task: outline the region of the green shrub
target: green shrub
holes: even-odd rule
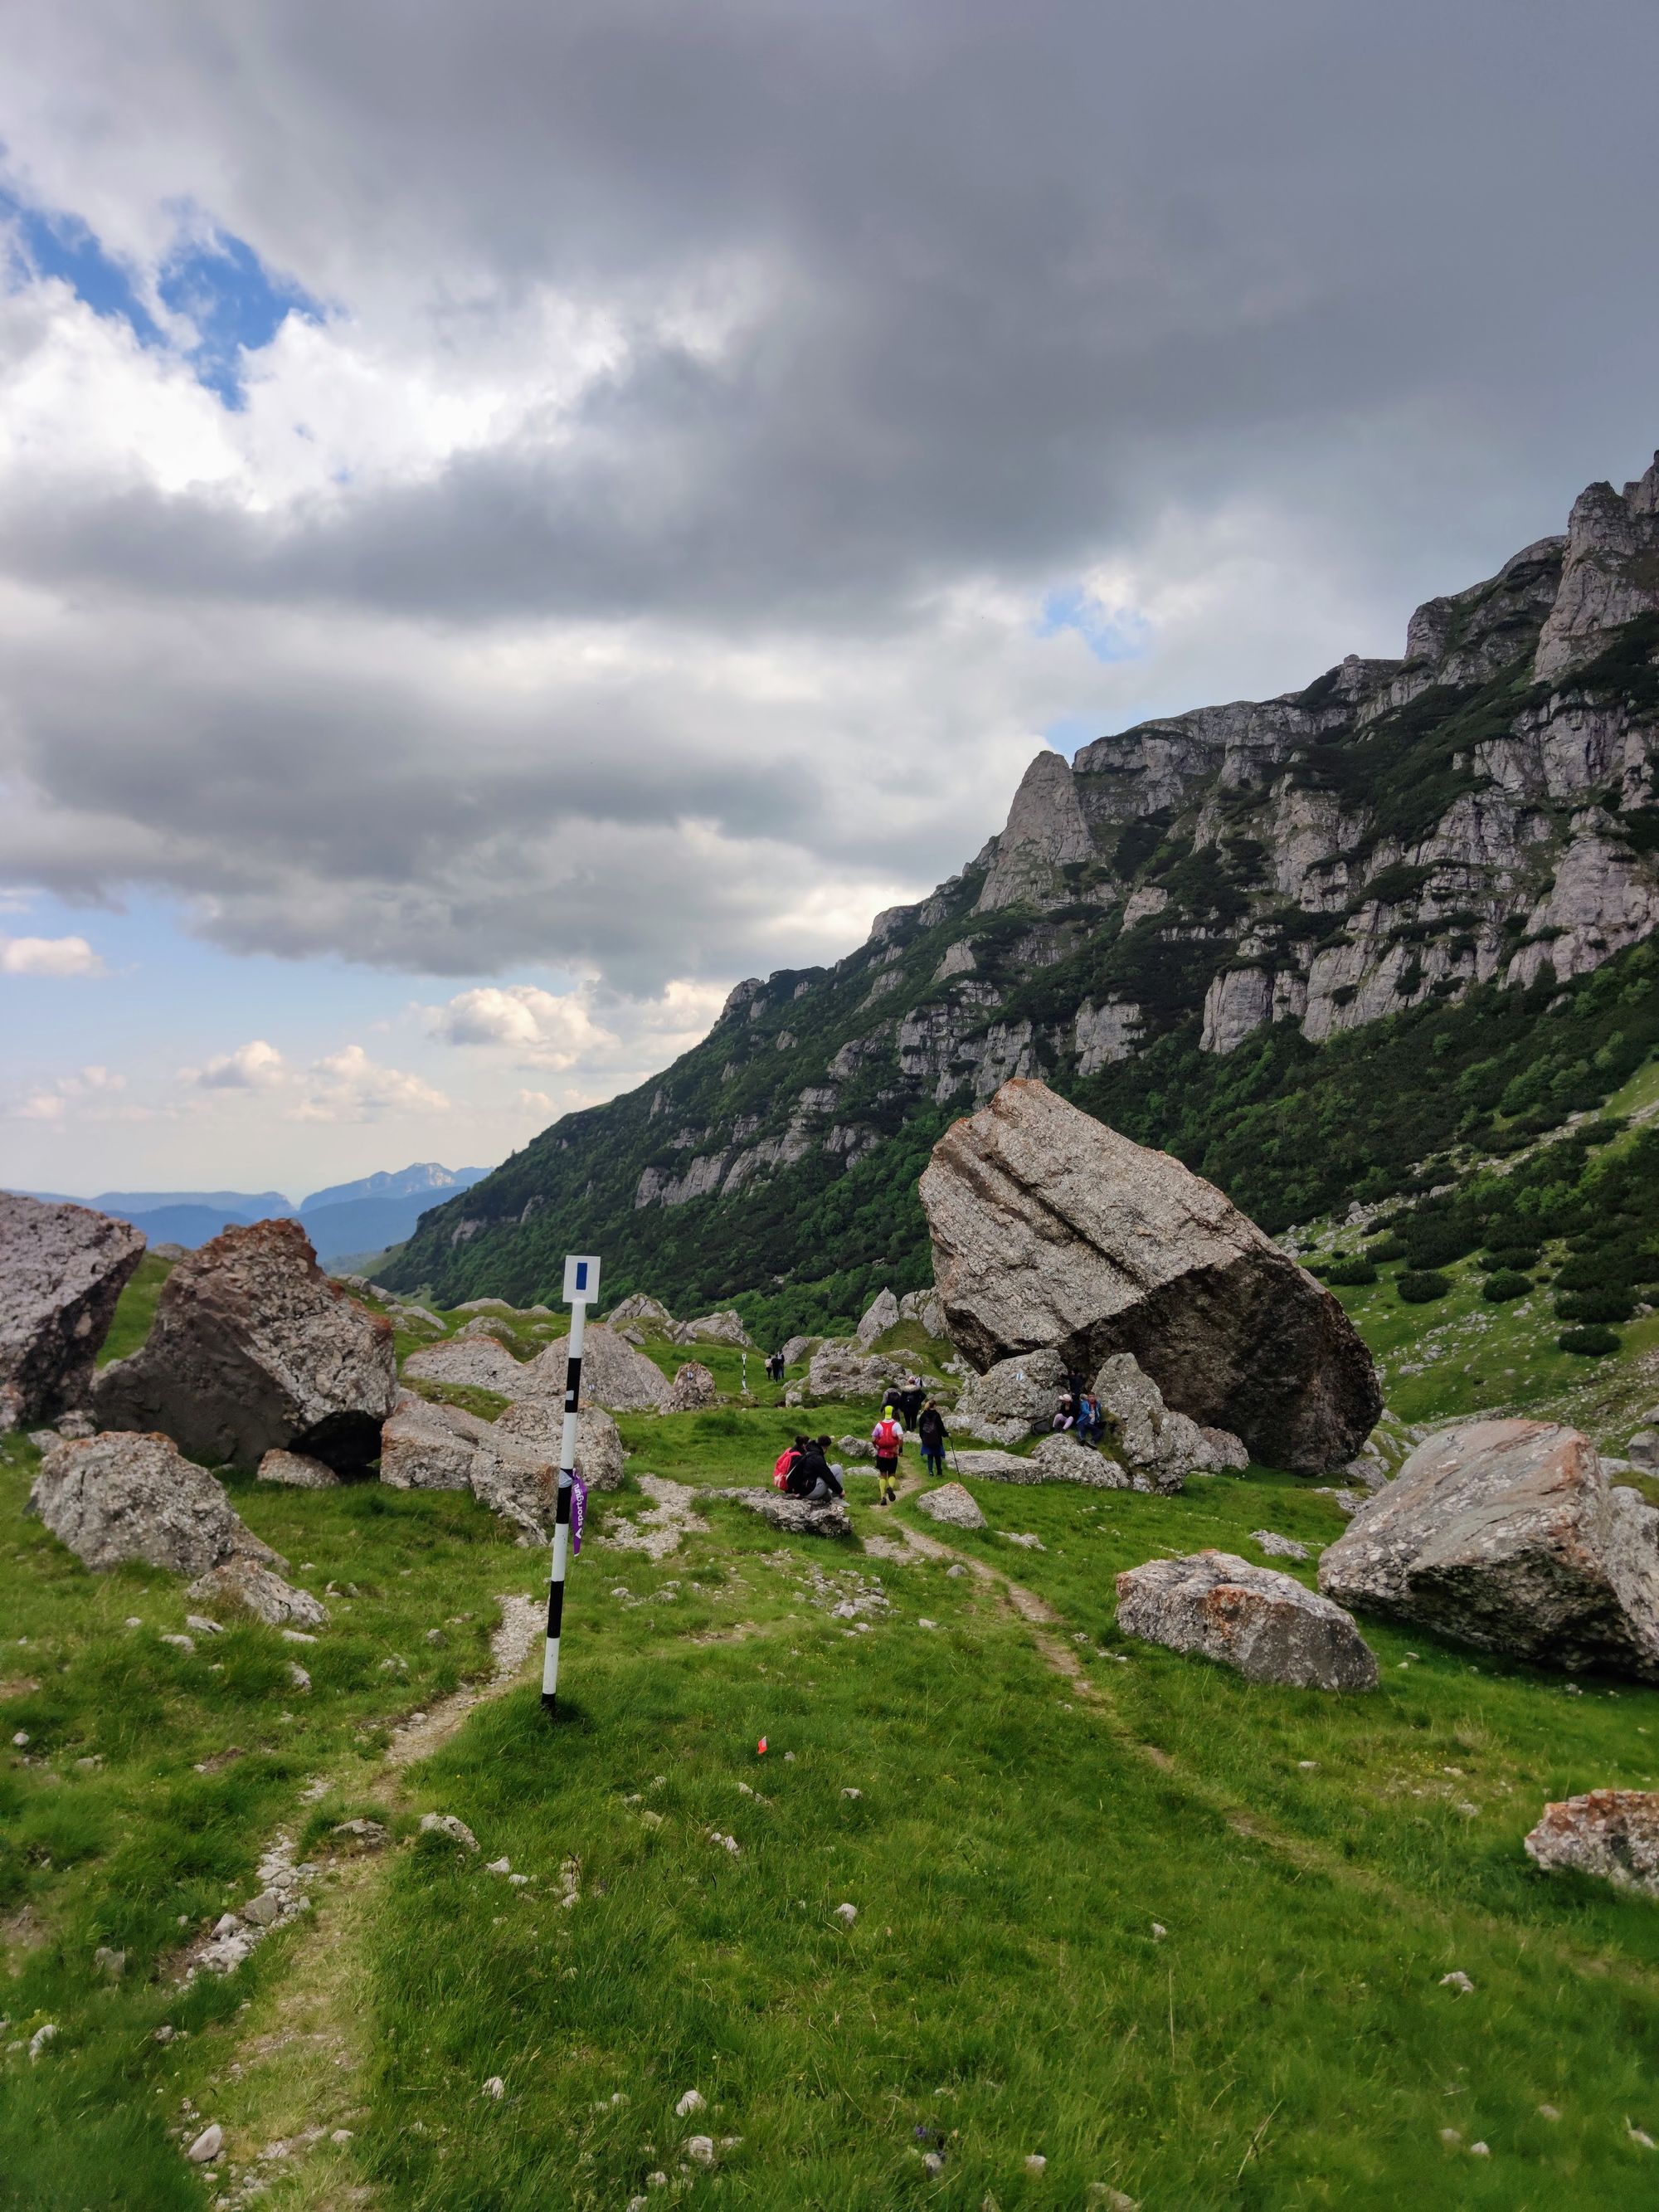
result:
[[[1332,1285],[1340,1286],[1359,1286],[1375,1283],[1377,1279],[1377,1269],[1369,1258],[1344,1256],[1336,1260],[1325,1270],[1325,1279]]]
[[[1557,1317],[1572,1323],[1603,1324],[1628,1322],[1633,1315],[1634,1303],[1632,1297],[1616,1285],[1601,1290],[1571,1293],[1558,1297],[1554,1306]]]
[[[1593,1358],[1604,1357],[1618,1352],[1620,1340],[1611,1328],[1597,1326],[1568,1328],[1559,1334],[1556,1340],[1558,1348],[1564,1352]]]
[[[1369,1256],[1374,1262],[1387,1263],[1405,1260],[1410,1257],[1410,1248],[1395,1234],[1389,1232],[1382,1242],[1372,1248]]]
[[[1509,1302],[1524,1297],[1534,1286],[1530,1278],[1518,1271],[1500,1270],[1487,1277],[1483,1285],[1482,1295],[1485,1300],[1496,1304]]]
[[[1479,1264],[1483,1272],[1489,1274],[1514,1272],[1529,1272],[1539,1265],[1541,1255],[1536,1247],[1505,1246],[1493,1249],[1480,1255]]]
[[[1440,1273],[1430,1271],[1407,1271],[1398,1277],[1397,1288],[1402,1302],[1413,1304],[1431,1303],[1445,1297],[1452,1288],[1450,1279]]]

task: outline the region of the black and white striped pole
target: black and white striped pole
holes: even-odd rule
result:
[[[581,1365],[586,1308],[598,1296],[601,1261],[594,1255],[572,1255],[566,1258],[563,1297],[571,1309],[558,1482],[552,1549],[542,1694],[542,1708],[550,1713],[556,1710],[563,1599],[573,1512],[579,1480],[575,1465],[578,1434]]]

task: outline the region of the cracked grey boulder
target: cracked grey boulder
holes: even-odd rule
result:
[[[1321,1557],[1319,1586],[1339,1601],[1435,1631],[1450,1639],[1552,1668],[1601,1668],[1659,1682],[1659,1514],[1631,1489],[1611,1486],[1589,1439],[1564,1425],[1522,1419],[1476,1421],[1434,1433],[1411,1455],[1393,1482],[1362,1503],[1344,1533]]]
[[[669,1395],[669,1382],[657,1364],[611,1329],[596,1322],[585,1329],[580,1380],[582,1401],[613,1413],[661,1411]],[[569,1340],[566,1336],[550,1344],[522,1370],[523,1384],[515,1395],[544,1397],[563,1401]]]
[[[1051,1349],[1070,1371],[1091,1375],[1114,1353],[1131,1353],[1174,1413],[1238,1437],[1258,1461],[1297,1472],[1319,1473],[1352,1460],[1378,1418],[1382,1401],[1370,1358],[1338,1301],[1212,1187],[1169,1156],[1139,1146],[1079,1110],[1037,1080],[1008,1081],[977,1114],[955,1123],[937,1145],[919,1185],[933,1242],[935,1279],[952,1339],[982,1373],[1002,1360]]]
[[[697,1499],[716,1499],[744,1506],[783,1533],[840,1537],[852,1534],[852,1522],[844,1501],[834,1498],[815,1502],[775,1492],[770,1488],[719,1487],[695,1492]]]
[[[707,1342],[727,1345],[738,1349],[754,1349],[753,1340],[737,1310],[728,1310],[693,1318],[673,1325],[671,1332],[676,1340],[684,1344]]]
[[[879,1337],[899,1322],[901,1316],[899,1302],[890,1288],[884,1288],[876,1297],[860,1320],[855,1334],[860,1352],[869,1352]]]
[[[257,1472],[257,1479],[263,1482],[299,1488],[322,1489],[340,1486],[343,1478],[334,1470],[316,1458],[281,1449],[271,1449],[262,1455]]]
[[[92,1382],[95,1355],[107,1334],[118,1297],[145,1251],[145,1238],[138,1230],[88,1208],[0,1192],[0,1431],[53,1419],[84,1401]]]
[[[884,1355],[861,1353],[849,1340],[833,1340],[824,1344],[811,1357],[806,1380],[807,1395],[813,1399],[855,1400],[879,1398],[902,1384],[907,1371],[900,1363]]]
[[[1229,1666],[1255,1683],[1333,1691],[1360,1691],[1375,1687],[1379,1678],[1376,1661],[1350,1614],[1327,1597],[1308,1590],[1293,1577],[1216,1550],[1181,1558],[1155,1560],[1117,1576],[1117,1626],[1122,1633]]]
[[[44,1460],[29,1496],[28,1510],[88,1566],[100,1571],[132,1560],[197,1577],[234,1558],[278,1568],[286,1563],[248,1529],[231,1506],[225,1490],[211,1474],[183,1456],[171,1439],[162,1435],[119,1432],[60,1443]]]
[[[396,1488],[457,1490],[468,1488],[471,1455],[478,1443],[489,1433],[491,1424],[468,1411],[404,1391],[381,1431],[380,1481]]]
[[[953,1425],[993,1443],[1011,1443],[1049,1430],[1059,1402],[1066,1387],[1066,1370],[1058,1352],[1038,1349],[995,1363],[981,1374],[969,1376],[958,1395]]]
[[[379,1455],[381,1425],[392,1408],[398,1389],[391,1323],[359,1305],[318,1267],[309,1239],[296,1219],[270,1219],[228,1229],[177,1264],[162,1289],[148,1340],[137,1352],[102,1370],[93,1386],[93,1411],[104,1429],[161,1429],[195,1455],[254,1470],[268,1449],[298,1450],[343,1472],[362,1467]]]
[[[676,1325],[673,1316],[663,1303],[648,1293],[636,1292],[622,1300],[607,1317],[606,1326],[617,1329],[628,1322],[640,1322],[660,1331],[672,1331]]]
[[[1523,1848],[1537,1865],[1548,1871],[1575,1870],[1652,1898],[1659,1898],[1659,1792],[1607,1789],[1547,1804],[1537,1825],[1523,1839]]]
[[[1200,1427],[1186,1416],[1169,1410],[1158,1389],[1130,1353],[1116,1353],[1103,1362],[1092,1386],[1105,1419],[1105,1433],[1115,1454],[1132,1473],[1133,1487],[1166,1493],[1180,1491],[1188,1473],[1200,1463],[1206,1449]]]
[[[599,1407],[584,1407],[579,1415],[575,1456],[577,1468],[591,1491],[612,1491],[620,1486],[624,1474],[625,1455],[616,1420]],[[538,1448],[556,1468],[562,1440],[562,1406],[544,1400],[525,1400],[508,1407],[488,1427],[494,1437]]]

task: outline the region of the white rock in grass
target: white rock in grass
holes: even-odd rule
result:
[[[483,2085],[482,2094],[495,2100],[500,2100],[505,2096],[505,2085],[503,2078],[498,2075],[488,2078]]]
[[[198,1613],[187,1613],[185,1625],[188,1629],[200,1634],[216,1635],[223,1632],[222,1624],[207,1616]]]
[[[486,1863],[485,1870],[497,1875],[505,1875],[511,1874],[510,1860],[504,1855],[496,1860]]]
[[[19,1729],[13,1735],[12,1741],[14,1747],[21,1749],[27,1747],[31,1740],[28,1731]]]
[[[421,1832],[438,1832],[469,1850],[476,1850],[479,1848],[477,1838],[470,1827],[455,1816],[429,1812],[422,1815],[419,1825]]]
[[[1272,1530],[1261,1529],[1251,1532],[1251,1540],[1271,1557],[1281,1557],[1297,1561],[1306,1561],[1310,1555],[1308,1547],[1298,1541]]]
[[[971,1494],[961,1485],[951,1481],[922,1495],[917,1501],[918,1509],[942,1525],[969,1530],[982,1529],[986,1525],[985,1515]]]
[[[204,2129],[189,2145],[186,2154],[190,2161],[200,2164],[208,2163],[218,2158],[224,2148],[224,2136],[222,2127],[216,2122]]]
[[[1462,1970],[1454,1970],[1441,1978],[1440,1986],[1451,1986],[1461,1995],[1473,1993],[1475,1985]]]
[[[858,1908],[850,1902],[843,1902],[836,1908],[834,1916],[849,1929],[854,1925],[858,1917]]]
[[[675,2108],[676,2116],[684,2118],[690,2116],[705,2109],[706,2101],[701,2092],[693,2087],[684,2092],[677,2103]]]
[[[1047,2160],[1045,2154],[1033,2154],[1028,2155],[1024,2161],[1025,2172],[1033,2175],[1040,2175],[1046,2170]]]
[[[308,1692],[312,1686],[312,1679],[308,1672],[295,1662],[289,1662],[289,1680],[293,1687],[302,1692]]]
[[[715,2161],[715,2148],[713,2139],[708,2136],[697,2135],[688,2139],[685,2148],[688,2158],[694,2163],[706,2168],[712,2167]]]
[[[193,1653],[196,1648],[194,1638],[185,1633],[163,1634],[159,1639],[163,1643],[189,1653]]]
[[[59,2032],[56,2023],[46,2023],[34,2032],[28,2043],[28,2054],[31,2063],[38,2060],[43,2050],[58,2037]]]

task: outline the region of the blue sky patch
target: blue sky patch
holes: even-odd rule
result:
[[[322,306],[295,281],[270,270],[247,243],[227,232],[203,229],[181,210],[181,236],[156,272],[155,293],[167,312],[192,326],[196,339],[179,349],[200,382],[234,410],[245,405],[246,356],[269,345],[290,313],[319,320]],[[27,266],[37,277],[63,279],[97,315],[124,319],[143,346],[166,350],[173,341],[149,309],[131,269],[107,252],[87,223],[72,213],[34,208],[0,186],[0,221],[15,226]]]
[[[1079,634],[1096,659],[1106,664],[1134,659],[1145,652],[1150,640],[1150,626],[1139,613],[1109,611],[1082,585],[1053,587],[1044,597],[1036,625],[1037,635],[1048,638],[1069,630]]]

